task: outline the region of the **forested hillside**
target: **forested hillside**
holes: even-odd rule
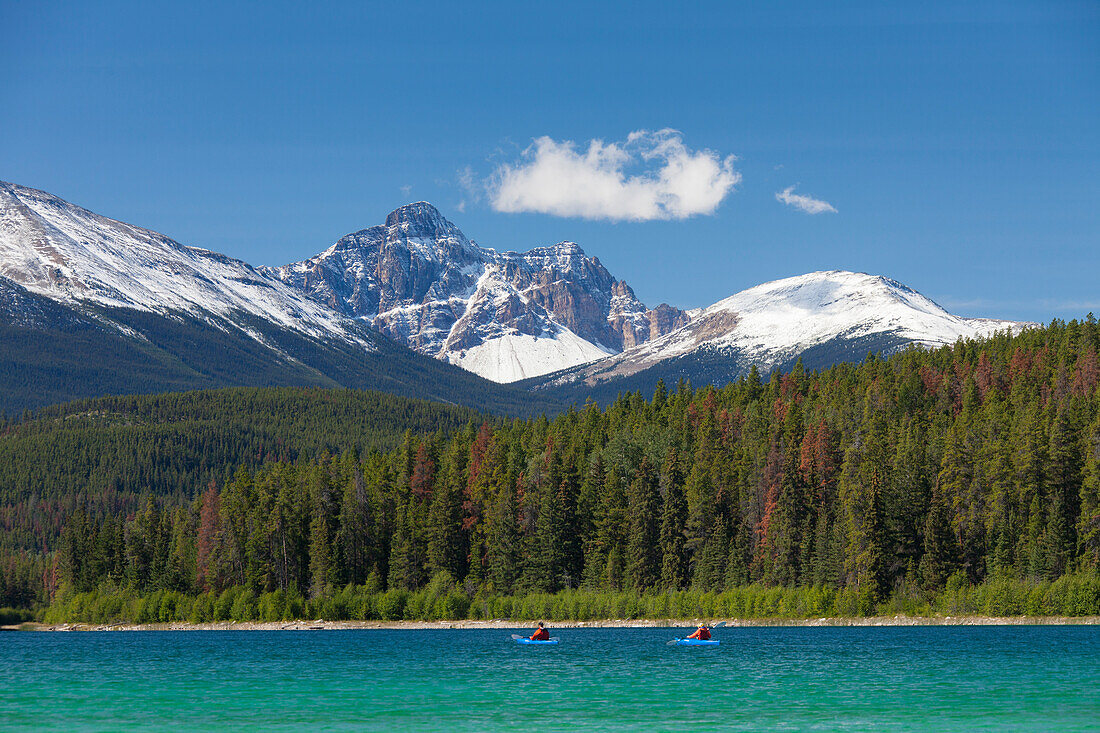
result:
[[[87,517],[128,517],[140,508],[142,497],[154,497],[170,508],[188,503],[210,484],[222,485],[239,466],[254,468],[270,461],[292,461],[337,452],[390,450],[399,445],[406,430],[419,434],[446,434],[471,421],[487,419],[472,409],[376,393],[337,389],[281,388],[234,388],[147,396],[97,398],[46,408],[15,422],[0,422],[0,568],[7,567],[9,573],[56,548],[64,520],[79,508]],[[41,575],[38,569],[18,573]]]
[[[866,608],[892,594],[918,595],[993,578],[1046,582],[1077,571],[1092,573],[1100,561],[1100,326],[1091,318],[931,351],[915,350],[810,374],[800,368],[762,380],[755,373],[721,389],[659,388],[650,400],[627,394],[602,411],[594,405],[547,419],[467,426],[450,435],[405,438],[393,451],[359,452],[257,463],[210,487],[195,501],[151,500],[133,516],[71,517],[50,583],[85,592],[105,583],[140,593],[158,591],[261,594],[275,592],[323,597],[351,583],[373,592],[422,590],[433,578],[452,578],[463,598],[581,588],[638,593],[691,588],[702,593],[746,586],[811,587],[854,594]]]

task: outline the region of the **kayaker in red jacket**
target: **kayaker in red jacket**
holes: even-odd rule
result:
[[[695,632],[688,637],[689,639],[710,640],[711,636],[709,629],[704,625],[700,624]]]
[[[549,633],[542,622],[539,622],[537,630],[528,638],[534,641],[545,641],[550,639]]]

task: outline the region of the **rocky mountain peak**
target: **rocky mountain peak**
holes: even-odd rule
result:
[[[530,251],[544,251],[565,257],[586,257],[586,253],[577,243],[570,241],[563,241],[555,245],[536,249]]]
[[[595,257],[588,257],[578,243],[566,241],[521,252],[483,249],[468,239],[430,203],[416,201],[388,214],[385,224],[349,234],[328,250],[310,259],[271,272],[343,314],[369,321],[375,329],[425,354],[448,360],[497,381],[510,381],[601,358],[666,332],[677,314],[651,314],[626,285],[615,279]]]
[[[440,212],[432,204],[423,201],[403,205],[391,212],[386,218],[385,227],[389,229],[399,229],[404,236],[416,238],[432,239],[442,237],[462,235],[456,226],[444,218]]]

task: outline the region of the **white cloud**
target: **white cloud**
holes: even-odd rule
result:
[[[591,140],[583,151],[572,141],[557,141],[545,136],[536,139],[516,163],[499,165],[486,184],[492,208],[503,213],[533,212],[565,217],[622,221],[683,219],[696,215],[713,213],[743,176],[732,168],[736,156],[723,157],[709,150],[692,151],[683,144],[681,134],[675,130],[666,129],[655,132],[643,130],[633,132],[621,143]]]
[[[775,194],[776,199],[785,204],[790,205],[808,214],[837,213],[837,209],[827,202],[804,195],[793,193],[795,186],[791,186]]]

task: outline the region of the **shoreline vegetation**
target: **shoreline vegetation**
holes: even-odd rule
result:
[[[897,616],[825,617],[813,619],[791,619],[779,618],[757,619],[616,619],[553,622],[550,627],[556,629],[613,628],[694,628],[699,622],[716,623],[723,620],[727,628],[772,627],[891,627],[914,626],[979,626],[1100,625],[1100,615],[1086,616]],[[17,625],[0,626],[0,630],[41,631],[46,632],[113,631],[289,631],[392,630],[501,630],[533,628],[539,622],[502,619],[482,620],[398,621],[330,621],[318,619],[270,622],[260,621],[236,622],[231,621],[203,623],[176,622],[135,624],[125,623],[98,624],[84,623],[49,624],[30,622]]]
[[[339,590],[308,599],[294,588],[257,594],[242,585],[196,595],[161,590],[146,594],[108,585],[80,594],[66,587],[43,613],[7,622],[36,621],[49,629],[80,624],[96,628],[176,625],[199,628],[236,628],[233,623],[273,629],[285,627],[360,628],[412,628],[406,624],[423,624],[426,629],[468,624],[473,628],[525,626],[538,619],[555,624],[605,624],[642,625],[694,623],[702,619],[736,619],[738,624],[876,625],[956,622],[960,619],[999,619],[993,623],[1052,623],[1044,620],[1008,621],[1004,619],[1087,619],[1100,617],[1100,573],[1089,571],[1064,576],[1052,582],[1000,577],[971,585],[961,571],[949,578],[942,593],[930,593],[915,587],[902,588],[882,602],[857,589],[826,586],[796,587],[741,586],[718,592],[691,590],[643,593],[577,589],[496,596],[479,590],[470,595],[446,572],[439,572],[426,587],[416,591],[350,584]]]

